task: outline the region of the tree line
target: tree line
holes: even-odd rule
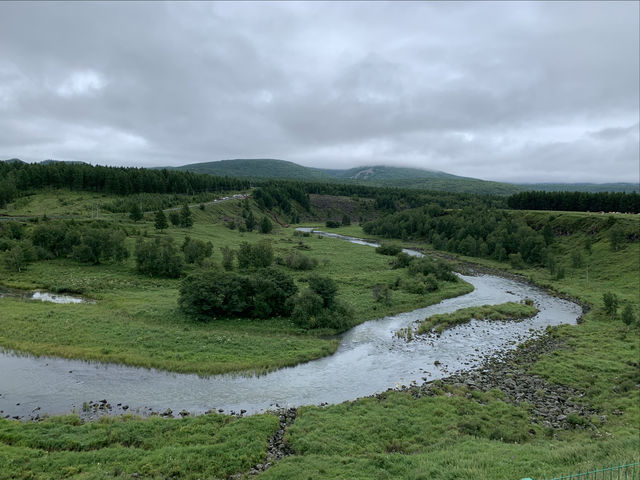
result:
[[[392,238],[411,239],[429,241],[436,249],[449,251],[469,256],[491,258],[502,261],[509,260],[516,264],[525,263],[536,265],[546,264],[547,256],[547,246],[553,241],[554,231],[547,228],[537,231],[530,227],[524,219],[503,210],[475,208],[469,207],[459,210],[444,210],[438,205],[430,205],[423,207],[386,215],[363,225],[364,233]]]
[[[580,192],[560,192],[528,191],[511,195],[507,200],[508,206],[513,209],[526,210],[576,211],[638,213],[640,212],[640,194],[633,192],[629,193],[619,192],[600,192],[596,193]]]
[[[192,194],[215,191],[239,190],[248,189],[251,183],[247,180],[163,169],[157,170],[127,167],[94,166],[82,163],[55,162],[46,164],[32,164],[15,161],[13,162],[0,162],[0,207],[12,201],[19,196],[31,190],[43,188],[65,188],[73,190],[83,190],[125,195],[147,193]]]

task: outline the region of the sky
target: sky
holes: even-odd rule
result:
[[[315,2],[280,2],[67,2],[0,2],[0,158],[76,160],[96,164],[146,167],[172,166],[234,158],[275,158],[320,168],[347,168],[365,165],[410,166],[483,179],[513,182],[639,182],[640,162],[639,2]]]

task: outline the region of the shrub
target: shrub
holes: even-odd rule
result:
[[[413,258],[408,254],[404,252],[399,252],[396,256],[391,263],[392,269],[407,268],[411,262]]]
[[[323,310],[323,300],[324,299],[307,287],[295,300],[295,304],[292,315],[294,323],[305,328],[314,328],[318,327],[318,320]]]
[[[252,285],[254,293],[253,304],[253,316],[261,318],[265,318],[278,315],[285,316],[290,315],[293,309],[293,303],[289,300],[297,293],[298,289],[292,277],[280,271],[273,267],[270,267],[263,270],[259,271],[253,280]]]
[[[199,240],[193,240],[187,235],[182,246],[185,262],[191,264],[196,263],[201,266],[204,260],[212,255],[213,250],[213,246],[211,242],[206,242]]]
[[[266,240],[262,240],[252,245],[247,242],[242,242],[237,252],[238,265],[241,270],[256,268],[264,268],[270,266],[273,262],[273,250],[270,241]]]
[[[340,222],[339,222],[332,220],[327,220],[325,223],[326,227],[329,228],[337,228],[341,226]]]
[[[624,233],[622,229],[619,225],[615,224],[609,231],[609,235],[611,250],[613,251],[617,251],[624,246],[624,241],[625,237]]]
[[[432,291],[438,290],[439,286],[436,278],[434,274],[431,273],[427,275],[418,274],[411,279],[406,279],[401,282],[402,289],[409,293],[416,294],[425,294]]]
[[[14,246],[5,253],[3,258],[5,266],[9,269],[20,272],[27,267],[29,263],[36,259],[36,253],[30,241],[22,241]]]
[[[260,222],[259,226],[260,232],[260,233],[265,234],[266,234],[270,233],[273,229],[273,225],[272,223],[267,216],[264,216]]]
[[[317,266],[318,262],[316,258],[306,256],[298,252],[293,251],[286,256],[284,260],[284,264],[288,267],[294,270],[311,270]]]
[[[333,307],[338,289],[334,280],[328,277],[323,277],[315,275],[309,279],[309,286],[311,290],[322,298],[324,307],[329,308]]]
[[[169,227],[168,226],[167,219],[164,213],[161,209],[160,209],[156,211],[154,221],[154,226],[157,230],[161,231]]]
[[[180,214],[176,211],[173,211],[169,212],[169,220],[172,225],[176,227],[180,226],[181,221],[180,216]]]
[[[513,253],[508,255],[510,265],[514,268],[517,269],[521,269],[525,267],[523,259],[521,254],[519,252],[517,253]]]
[[[409,275],[415,275],[420,274],[424,276],[431,274],[433,274],[437,279],[445,281],[453,282],[457,280],[456,276],[452,272],[448,264],[439,260],[432,260],[426,257],[417,258],[410,262],[408,269]]]
[[[295,324],[303,328],[309,329],[316,328],[329,328],[341,331],[349,327],[353,314],[352,310],[346,305],[341,302],[334,302],[331,308],[324,307],[322,297],[309,288],[304,290],[295,299],[292,318]]]
[[[603,294],[604,311],[613,319],[615,317],[619,305],[619,301],[617,296],[615,293],[607,292]]]
[[[254,215],[252,211],[250,211],[245,219],[245,226],[247,231],[251,232],[256,226],[257,222]]]
[[[79,240],[78,244],[73,246],[72,251],[72,257],[78,261],[95,264],[109,260],[121,261],[129,257],[129,252],[126,248],[125,243],[125,236],[123,232],[119,231],[112,232],[97,228],[87,228],[79,231]]]
[[[186,277],[182,282],[180,287],[178,303],[181,309],[186,313],[202,319],[223,316],[248,316],[252,306],[250,300],[252,296],[252,287],[248,278],[234,273],[207,270],[194,273]]]
[[[630,326],[635,322],[635,316],[633,312],[632,308],[630,304],[627,304],[624,309],[622,313],[622,320],[625,325]]]
[[[129,218],[135,222],[142,220],[142,219],[144,215],[139,203],[134,201],[130,207]]]
[[[200,271],[187,276],[183,281],[180,288],[179,305],[182,310],[201,319],[224,316],[249,317],[265,318],[280,315],[290,315],[293,305],[290,300],[298,291],[292,277],[274,268],[268,268],[257,272],[254,276],[246,276],[233,273],[208,270]]]
[[[153,277],[165,277],[174,278],[178,277],[182,274],[183,262],[174,243],[172,238],[157,238],[147,241],[139,237],[136,243],[135,252],[136,268],[139,273],[147,274]]]
[[[584,263],[584,259],[581,251],[579,250],[573,250],[571,257],[572,267],[574,268],[578,268],[582,267]]]
[[[231,248],[225,246],[220,248],[222,255],[222,264],[223,268],[227,271],[231,271],[234,267],[234,263],[235,253]]]
[[[180,226],[185,228],[189,228],[193,226],[193,221],[191,213],[189,206],[185,203],[182,208],[180,212]]]
[[[394,256],[402,252],[402,246],[395,244],[386,242],[382,242],[380,246],[376,248],[376,253],[384,255]]]
[[[381,303],[385,305],[391,305],[392,301],[392,293],[388,286],[384,284],[376,284],[372,290],[372,294],[375,301]]]

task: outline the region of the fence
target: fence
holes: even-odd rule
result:
[[[589,470],[579,473],[575,473],[549,479],[546,476],[539,480],[640,480],[640,461],[636,461],[632,463],[622,464],[604,468]],[[534,480],[530,478],[525,478],[521,480]]]

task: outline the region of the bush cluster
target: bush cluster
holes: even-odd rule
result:
[[[180,287],[179,305],[182,310],[201,319],[207,319],[219,317],[247,317],[264,318],[276,316],[288,316],[294,307],[292,299],[298,290],[292,277],[272,267],[257,270],[252,276],[213,270],[205,270],[193,273],[184,279]]]

